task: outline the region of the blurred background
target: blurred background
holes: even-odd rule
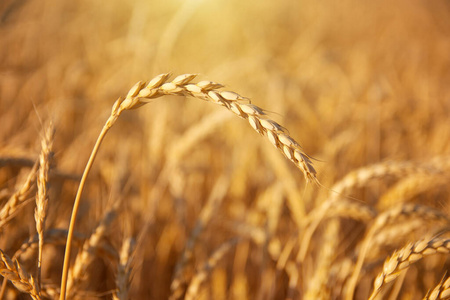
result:
[[[219,247],[233,241],[227,253],[207,271],[207,281],[193,294],[199,299],[306,299],[318,264],[325,226],[320,226],[311,239],[311,250],[302,263],[295,262],[296,268],[282,268],[280,260],[295,256],[308,215],[327,199],[334,184],[352,170],[387,161],[427,162],[450,154],[450,2],[443,0],[254,1],[222,0],[113,1],[1,0],[0,5],[0,156],[24,159],[32,163],[39,155],[41,131],[50,119],[56,127],[54,169],[64,176],[51,179],[50,209],[46,228],[67,228],[77,184],[93,145],[117,98],[125,95],[135,83],[166,72],[199,74],[199,80],[211,80],[224,84],[226,89],[248,97],[287,129],[314,161],[322,187],[306,184],[301,172],[243,121],[216,105],[179,97],[158,98],[138,110],[125,112],[107,136],[101,148],[84,193],[76,231],[89,235],[115,201],[121,201],[119,212],[104,240],[115,249],[119,249],[124,238],[135,237],[137,242],[130,289],[130,299],[165,299],[176,294],[170,287],[180,264],[186,286]],[[448,167],[443,168],[446,174],[432,177],[424,188],[406,200],[382,197],[392,186],[394,179],[387,177],[348,195],[378,212],[400,202],[421,203],[448,215]],[[114,288],[115,264],[107,259],[97,258],[88,269],[81,297],[110,298]],[[31,203],[22,210],[0,235],[1,250],[12,253],[34,233],[33,210]],[[333,265],[345,258],[353,259],[367,224],[359,221],[342,222]],[[422,227],[423,231],[409,232],[374,257],[375,266],[364,271],[355,298],[367,299],[373,281],[385,258],[408,240],[415,241],[430,228]],[[428,273],[413,273],[403,299],[419,299],[442,278],[445,259],[441,257],[437,268],[426,268]],[[59,286],[63,244],[45,246],[43,282]],[[29,164],[3,165],[0,169],[0,186],[8,196],[16,187]],[[343,299],[343,284],[331,269],[323,279],[323,293],[310,299]],[[33,270],[33,259],[23,264]],[[179,293],[185,297],[187,286]],[[290,240],[293,249],[285,249]]]

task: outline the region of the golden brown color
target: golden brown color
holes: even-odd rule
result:
[[[3,286],[0,299],[59,298],[65,244],[76,191],[91,150],[114,105],[111,122],[115,122],[104,138],[81,195],[74,230],[69,275],[68,299],[370,299],[449,299],[448,259],[450,146],[450,6],[446,0],[243,1],[229,0],[108,1],[108,6],[96,1],[4,0],[0,2],[0,243]],[[56,130],[52,138],[45,135],[50,121]],[[42,269],[37,269],[42,254]]]

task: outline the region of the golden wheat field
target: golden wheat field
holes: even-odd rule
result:
[[[258,1],[222,0],[113,1],[0,0],[0,299],[305,299],[450,299],[450,3],[446,0],[313,1],[299,0]]]

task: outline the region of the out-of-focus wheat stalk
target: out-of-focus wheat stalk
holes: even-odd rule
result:
[[[96,227],[93,233],[85,243],[82,250],[78,254],[76,258],[75,262],[73,266],[70,270],[67,287],[67,291],[69,296],[73,296],[77,292],[77,288],[81,281],[81,280],[86,279],[86,270],[91,264],[95,257],[94,255],[95,251],[100,245],[102,239],[110,227],[111,224],[117,215],[118,202],[116,202],[111,209],[106,212],[100,224]]]
[[[131,237],[124,240],[120,253],[120,256],[117,273],[116,282],[117,289],[113,295],[113,300],[124,300],[128,299],[128,291],[130,278],[131,268],[131,264],[133,256],[135,249],[135,240]]]
[[[225,195],[229,185],[229,180],[223,176],[216,183],[210,195],[206,204],[203,208],[197,221],[187,241],[182,254],[177,262],[175,269],[175,274],[171,284],[171,299],[179,299],[185,292],[185,285],[190,278],[186,273],[186,266],[190,263],[194,256],[194,248],[199,236],[211,219],[218,208]]]
[[[202,283],[206,280],[207,276],[211,273],[211,269],[213,269],[218,263],[221,258],[234,246],[239,242],[239,239],[235,238],[223,243],[219,248],[215,250],[211,256],[208,259],[199,269],[192,279],[187,289],[186,295],[184,299],[191,300],[195,299],[199,294],[199,290]]]
[[[42,256],[44,241],[45,222],[48,208],[48,176],[52,160],[53,153],[52,152],[54,134],[55,130],[53,125],[51,122],[45,130],[41,143],[41,152],[39,162],[40,162],[39,167],[37,182],[38,191],[36,197],[36,204],[35,215],[36,227],[39,238],[39,244],[37,272],[36,281],[37,279],[37,285],[40,290],[41,280]]]
[[[21,188],[12,195],[0,211],[0,228],[4,226],[10,219],[24,204],[31,191],[37,175],[37,171],[39,166],[39,162],[36,162],[30,171],[26,179]]]

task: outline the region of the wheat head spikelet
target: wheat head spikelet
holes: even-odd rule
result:
[[[18,261],[13,261],[0,249],[0,273],[5,279],[10,280],[15,287],[21,292],[29,294],[33,299],[37,300],[41,299],[39,292],[38,287],[34,278],[26,273],[22,268]]]
[[[262,109],[255,105],[251,104],[247,98],[241,96],[235,92],[218,90],[224,85],[209,81],[201,81],[197,83],[190,83],[198,75],[192,74],[188,74],[180,75],[169,82],[170,73],[166,73],[157,76],[147,83],[141,81],[134,85],[127,95],[125,99],[120,99],[114,104],[109,122],[110,126],[115,122],[123,110],[134,109],[146,104],[152,99],[167,95],[190,96],[223,106],[241,118],[246,119],[254,130],[267,137],[272,144],[299,168],[301,169],[304,174],[305,178],[309,181],[317,182],[316,171],[313,166],[310,157],[302,151],[300,145],[288,134],[286,129],[274,121],[268,118]]]
[[[374,299],[384,285],[392,281],[398,277],[402,271],[407,269],[411,265],[420,260],[426,256],[439,253],[448,254],[450,251],[450,239],[442,238],[435,238],[431,239],[423,239],[413,244],[411,243],[393,254],[390,258],[385,261],[382,272],[377,277],[374,282],[374,288],[370,299]]]
[[[69,275],[68,282],[67,290],[69,295],[72,296],[77,292],[77,288],[83,279],[85,279],[87,269],[91,264],[95,257],[95,250],[100,246],[102,238],[104,237],[112,222],[116,218],[118,205],[116,201],[116,204],[110,210],[106,212],[103,218],[100,223],[83,246],[83,249],[79,252],[77,256],[74,264]]]
[[[233,247],[238,243],[239,243],[240,239],[235,238],[223,243],[219,248],[218,247],[203,265],[202,265],[192,279],[187,289],[186,294],[184,299],[191,300],[196,299],[198,295],[201,284],[204,282],[211,271],[218,263],[221,258]],[[177,299],[172,295],[170,299]]]
[[[382,228],[391,223],[407,218],[416,218],[424,220],[439,222],[449,222],[447,215],[441,212],[426,206],[414,204],[401,204],[403,205],[398,205],[378,215],[369,228],[367,233],[362,242],[357,261],[352,274],[347,284],[346,296],[344,297],[348,300],[353,299],[353,297],[364,261],[374,242],[373,240],[376,235]]]
[[[116,284],[117,289],[113,295],[113,300],[124,300],[128,299],[128,290],[130,281],[131,265],[132,259],[134,255],[135,247],[135,242],[134,238],[128,237],[130,238],[125,239],[121,248],[117,273]]]
[[[334,219],[328,223],[323,237],[321,249],[319,251],[316,265],[312,274],[309,280],[307,289],[304,295],[303,299],[307,300],[320,299],[330,299],[330,294],[328,290],[328,286],[330,283],[330,271],[333,261],[336,256],[336,249],[338,249],[339,243],[339,231],[341,227],[338,220]]]
[[[445,278],[445,276],[438,285],[423,298],[423,300],[439,300],[450,299],[450,277]]]
[[[12,217],[22,206],[26,201],[28,196],[33,188],[37,176],[37,172],[39,165],[37,161],[33,166],[28,175],[26,179],[23,183],[20,189],[14,193],[4,205],[0,211],[0,228],[4,226]]]
[[[45,130],[44,135],[41,141],[41,151],[39,161],[39,168],[37,180],[37,185],[36,206],[34,215],[36,223],[36,227],[39,238],[39,250],[38,257],[37,276],[36,275],[38,285],[40,288],[41,282],[42,254],[44,242],[44,230],[48,207],[48,177],[53,154],[52,150],[53,144],[53,138],[55,130],[53,125],[51,122]]]

